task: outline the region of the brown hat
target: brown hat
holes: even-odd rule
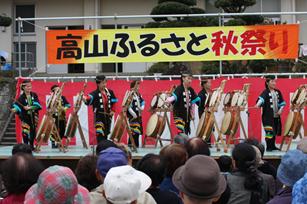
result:
[[[173,182],[176,187],[182,192],[189,196],[194,198],[205,199],[209,199],[217,197],[221,195],[225,191],[226,187],[226,182],[224,176],[221,175],[219,168],[216,162],[213,158],[203,155],[197,155],[192,157],[182,166],[178,168],[175,172],[173,176]]]

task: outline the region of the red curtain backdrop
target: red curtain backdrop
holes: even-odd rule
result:
[[[153,96],[156,92],[169,90],[172,85],[179,85],[179,80],[168,80],[145,80],[141,82],[140,92],[145,100],[145,110],[143,113],[143,128],[145,133],[147,122],[150,116],[149,108]],[[224,92],[235,90],[241,90],[245,83],[251,83],[248,101],[248,106],[253,108],[259,95],[264,89],[265,80],[262,78],[235,78],[227,80]],[[299,85],[307,83],[306,79],[298,78],[300,79],[277,79],[277,88],[280,89],[287,104],[282,115],[282,125],[285,121],[289,110],[290,98],[290,94],[295,92]],[[32,90],[37,93],[43,109],[40,112],[40,121],[46,110],[46,96],[50,94],[50,87],[55,84],[59,84],[57,81],[53,82],[40,80],[34,80],[32,83]],[[253,137],[261,140],[262,131],[261,116],[261,109],[249,109],[250,115],[248,123],[248,131],[249,137]],[[121,110],[121,104],[126,91],[129,89],[129,82],[126,80],[108,80],[107,85],[108,88],[113,90],[119,101],[117,105],[116,116]],[[73,99],[83,87],[84,82],[73,82],[69,81],[64,84],[63,94],[73,107]],[[88,107],[87,112],[88,117],[87,121],[88,127],[84,128],[88,130],[88,140],[90,144],[96,144],[95,133],[93,122],[93,114],[92,107]],[[16,115],[16,135],[18,143],[22,142],[21,129],[20,121]],[[96,84],[93,82],[88,82],[88,85],[84,92],[87,94],[96,89]],[[192,86],[196,92],[200,92],[200,80],[194,79],[192,83]],[[212,81],[212,87],[213,89],[219,86],[221,81],[226,78],[219,78]],[[176,133],[176,130],[171,116],[171,121],[173,133]],[[22,79],[19,79],[17,83],[18,90]],[[72,107],[67,111],[67,116],[72,111]],[[76,142],[75,137],[71,144],[75,146]],[[304,127],[307,127],[307,120],[305,119]],[[304,118],[307,118],[307,114],[304,110]],[[126,137],[123,137],[123,142],[126,142]],[[84,120],[84,117],[80,117],[80,121]],[[21,92],[17,91],[17,98],[20,93]],[[276,140],[280,142],[280,137]],[[191,138],[194,135],[190,135]]]

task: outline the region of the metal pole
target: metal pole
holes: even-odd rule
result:
[[[34,21],[43,20],[67,20],[86,19],[114,19],[115,17],[118,19],[142,18],[152,18],[157,17],[155,18],[162,17],[206,17],[210,16],[214,17],[221,16],[246,16],[261,15],[266,16],[287,15],[307,15],[307,11],[302,11],[304,12],[256,12],[236,13],[216,13],[196,14],[179,14],[159,15],[129,15],[109,16],[86,16],[66,17],[49,17],[29,18],[20,18],[20,20],[31,21],[36,20]]]
[[[19,77],[22,77],[21,68],[21,21],[19,17],[17,23],[18,21],[18,62],[19,60],[18,64],[19,72]]]
[[[118,64],[119,63],[115,62],[115,74],[117,78],[118,76]],[[114,16],[115,25],[115,29],[119,28],[118,27],[116,13]]]
[[[222,60],[220,60],[219,63],[219,74],[222,75]],[[222,24],[221,20],[222,21],[220,14],[219,17],[219,28]]]

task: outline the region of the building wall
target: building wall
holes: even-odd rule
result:
[[[10,26],[10,27],[3,28],[5,27],[0,27],[0,50],[7,51],[5,52],[11,53],[12,51],[12,30],[13,26]],[[12,11],[11,0],[1,0],[0,13],[1,14],[5,14],[8,16],[12,16]]]
[[[296,20],[300,22],[300,43],[307,44],[307,34],[306,36],[307,30],[307,15],[298,15],[296,18]],[[295,5],[296,11],[307,11],[307,1],[305,0],[296,0],[296,4]]]
[[[157,4],[157,0],[109,0],[22,0],[1,0],[0,13],[4,13],[14,18],[14,13],[15,5],[21,4],[35,4],[35,17],[60,17],[83,16],[103,16],[126,15],[143,15],[150,14],[153,7]],[[101,20],[89,19],[84,20],[63,20],[35,21],[37,27],[34,34],[21,36],[23,42],[37,42],[37,66],[40,72],[56,69],[54,65],[46,65],[45,28],[51,26],[61,26],[84,25],[84,29],[100,29],[102,25],[115,25],[114,19],[105,19]],[[257,0],[257,5],[247,9],[247,12],[262,12],[297,11],[305,11],[307,8],[307,1],[303,0]],[[13,42],[17,42],[18,38],[14,30],[14,24],[10,27],[5,29],[5,33],[0,30],[0,50],[13,51]],[[307,30],[307,15],[301,15],[296,17],[290,16],[281,16],[281,21],[292,22],[301,21],[301,30],[300,41],[307,44],[307,36],[302,34]],[[138,19],[140,18],[128,18],[126,19],[117,19],[116,24],[128,27],[136,27],[153,20],[149,18]],[[207,13],[215,13],[220,11],[214,7],[214,0],[198,0],[197,3],[198,6],[205,9]],[[135,67],[143,67],[144,69],[139,71],[146,70],[150,64],[146,63],[126,63],[122,66],[124,71],[136,71]],[[94,72],[100,70],[102,64],[85,64],[85,72]]]

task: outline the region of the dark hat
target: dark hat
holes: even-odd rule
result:
[[[197,155],[192,157],[182,166],[178,168],[175,172],[173,176],[173,182],[176,187],[182,192],[189,196],[194,198],[205,199],[209,199],[217,197],[221,195],[225,191],[226,187],[226,181],[223,175],[220,174],[219,168],[216,162],[213,158],[203,155]]]
[[[110,169],[114,167],[126,165],[128,164],[128,160],[126,154],[121,150],[118,148],[110,147],[100,152],[98,157],[97,164],[97,168],[100,174],[104,177],[105,177],[107,173]]]

